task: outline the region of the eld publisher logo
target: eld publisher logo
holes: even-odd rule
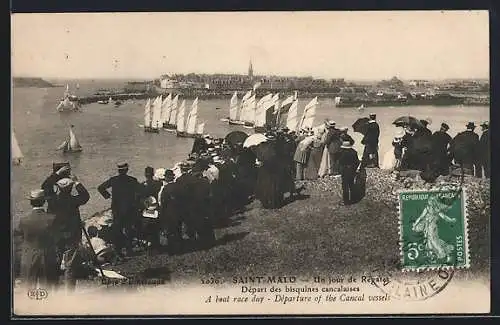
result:
[[[28,296],[30,299],[37,300],[42,300],[47,298],[48,294],[48,293],[45,289],[35,288],[37,289],[32,289],[28,291]]]

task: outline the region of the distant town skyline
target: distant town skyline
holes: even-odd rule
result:
[[[164,74],[247,74],[249,60],[253,63],[254,75],[290,76],[367,81],[389,79],[395,76],[403,80],[420,79],[433,80],[456,79],[489,79],[489,24],[487,11],[421,11],[359,12],[293,12],[149,13],[15,14],[11,16],[12,54],[12,75],[18,77],[38,77],[51,79],[155,79]]]

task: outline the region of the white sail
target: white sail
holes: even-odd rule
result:
[[[252,95],[252,91],[247,91],[247,93],[243,96],[242,101],[245,101],[249,99]]]
[[[12,158],[12,162],[15,164],[19,164],[23,161],[22,160],[24,157],[21,151],[18,143],[14,133],[12,131],[11,138],[11,142]]]
[[[303,114],[301,119],[300,126],[301,129],[308,128],[312,128],[313,126],[314,121],[316,113],[316,110],[318,103],[317,97],[315,97],[305,106]]]
[[[286,126],[289,130],[293,131],[297,131],[298,125],[298,99],[295,99],[289,109],[286,122]]]
[[[151,105],[151,101],[148,97],[148,99],[145,105],[144,118],[144,127],[151,127],[152,117]]]
[[[246,105],[247,113],[245,122],[253,123],[255,122],[256,112],[256,100],[255,95],[253,95],[246,101]]]
[[[255,126],[262,127],[265,125],[266,121],[266,110],[271,101],[273,97],[273,94],[269,94],[263,97],[257,102],[255,112]]]
[[[66,98],[70,96],[69,84],[66,84],[66,86],[64,94],[64,98]]]
[[[275,107],[276,121],[276,125],[286,125],[287,117],[288,115],[285,117],[286,114],[288,114],[290,109],[296,98],[295,99],[293,95],[286,98],[286,99],[281,102],[276,104]]]
[[[193,102],[187,119],[186,128],[186,132],[189,134],[195,134],[196,132],[197,119],[198,103],[198,98],[196,98]]]
[[[74,127],[71,127],[69,131],[69,138],[68,149],[72,151],[80,150],[82,148],[72,129]]]
[[[185,100],[183,100],[179,108],[178,112],[177,127],[177,131],[180,132],[185,132]]]
[[[175,125],[176,125],[177,121],[177,111],[179,95],[176,95],[174,99],[172,100],[171,104],[170,113],[169,117],[168,124]]]
[[[151,127],[154,128],[160,128],[162,124],[161,121],[161,109],[162,103],[161,96],[159,96],[154,100],[152,110],[152,123]]]
[[[171,107],[171,100],[172,102],[171,94],[169,94],[162,103],[161,108],[161,115],[160,119],[162,124],[167,123],[169,119]]]
[[[238,119],[238,101],[237,92],[235,91],[230,101],[229,118],[234,121]]]
[[[198,123],[196,134],[201,135],[204,133],[204,129],[205,123],[200,123],[199,125]]]

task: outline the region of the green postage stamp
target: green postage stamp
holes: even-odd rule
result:
[[[399,191],[398,195],[399,203],[400,231],[400,246],[403,271],[417,271],[434,269],[469,268],[468,226],[466,200],[466,191],[461,187],[448,187],[439,189]]]

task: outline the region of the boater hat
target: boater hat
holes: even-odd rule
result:
[[[442,123],[441,126],[441,128],[445,129],[445,131],[448,131],[449,130],[449,126],[445,123]]]
[[[57,186],[62,189],[65,188],[72,186],[74,183],[74,181],[72,179],[68,178],[63,178],[59,180],[56,183]]]
[[[352,148],[352,144],[348,141],[343,141],[341,147],[342,148]]]
[[[467,129],[474,129],[475,127],[475,126],[474,122],[468,122],[466,126]]]
[[[30,200],[38,200],[45,199],[45,194],[43,190],[41,189],[31,190],[29,197],[27,198]]]
[[[490,127],[489,126],[489,122],[488,121],[484,121],[480,126]]]
[[[122,163],[118,163],[117,166],[118,170],[124,170],[129,168],[129,167],[128,163],[124,162]]]
[[[369,116],[371,118],[376,118],[376,114],[372,113],[370,113]]]

